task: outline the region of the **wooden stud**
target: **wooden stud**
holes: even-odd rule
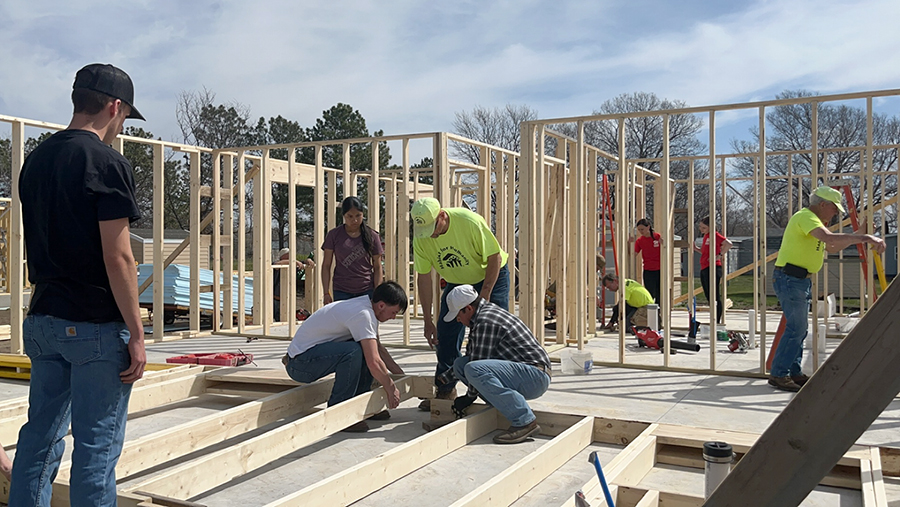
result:
[[[313,227],[313,242],[316,249],[324,243],[325,235],[324,227],[325,223],[324,209],[325,205],[324,187],[325,185],[325,171],[323,161],[323,153],[321,145],[315,145],[315,164],[316,168],[315,177],[314,198]],[[316,277],[313,281],[314,291],[306,293],[306,303],[310,312],[313,312],[322,306],[323,289],[320,277]],[[372,216],[371,204],[372,200],[370,194],[370,202],[369,219],[377,225]],[[316,265],[321,265],[321,259]]]
[[[401,174],[399,186],[397,221],[398,259],[398,273],[397,280],[407,294],[413,293],[414,275],[411,275],[410,256],[411,241],[408,233],[410,224],[409,209],[410,211],[409,194],[410,162],[409,145],[409,139],[403,139],[402,144],[402,159]],[[410,345],[410,314],[416,305],[413,300],[412,307],[403,313],[403,345]]]
[[[152,206],[154,218],[153,223],[153,235],[155,239],[153,246],[153,305],[152,332],[153,338],[162,338],[164,334],[165,295],[164,290],[164,237],[165,233],[164,224],[164,197],[165,193],[164,170],[164,146],[160,144],[153,146],[152,152],[153,156],[152,164],[153,168],[153,185],[154,189],[152,201]]]
[[[221,190],[223,166],[223,152],[214,151],[212,157],[212,198],[213,202],[212,211],[213,218],[211,239],[212,249],[211,270],[213,275],[212,292],[212,327],[214,331],[221,328],[222,301],[221,286],[224,270],[222,264],[222,218],[222,194]]]
[[[296,148],[289,148],[287,155],[288,179],[288,207],[289,221],[288,232],[289,236],[288,241],[289,256],[290,262],[289,267],[281,276],[281,287],[285,286],[285,280],[288,288],[287,301],[287,309],[282,304],[282,319],[288,321],[288,335],[293,337],[297,327],[296,311],[297,312],[296,297],[298,288],[296,281],[296,263],[298,254],[296,242],[297,232],[297,191],[298,183],[295,169],[296,161]],[[333,182],[335,174],[331,173],[331,196],[335,196],[336,186]],[[306,278],[313,275],[310,273],[305,273]],[[284,315],[286,309],[288,315]],[[282,302],[286,301],[282,297]]]
[[[245,153],[241,151],[238,157],[238,174],[237,191],[238,221],[238,229],[237,233],[238,239],[238,304],[237,308],[238,320],[238,333],[244,333],[246,324],[246,313],[245,302],[246,280],[245,276],[246,270],[246,206]]]
[[[189,187],[190,195],[189,211],[190,229],[190,262],[192,267],[201,265],[200,248],[201,223],[200,214],[200,154],[197,150],[188,153],[190,177]],[[200,308],[199,304],[200,278],[200,270],[191,268],[190,273],[189,319],[191,331],[200,331]]]
[[[10,187],[12,200],[10,204],[11,214],[9,235],[7,239],[10,256],[11,272],[9,276],[8,290],[10,294],[10,352],[17,354],[24,354],[24,348],[21,331],[24,320],[23,316],[24,300],[23,292],[25,264],[25,259],[21,201],[19,194],[19,184],[21,169],[25,161],[24,148],[24,123],[20,121],[13,121],[11,125],[11,183]]]

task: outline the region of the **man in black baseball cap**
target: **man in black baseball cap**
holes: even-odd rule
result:
[[[142,377],[146,361],[143,329],[138,302],[136,269],[130,243],[129,224],[140,217],[132,168],[126,158],[110,146],[121,132],[126,118],[144,118],[133,106],[133,84],[126,73],[112,65],[90,64],[77,72],[72,93],[74,112],[68,127],[44,140],[25,160],[20,173],[19,187],[29,279],[33,287],[29,310],[23,326],[24,347],[31,360],[28,420],[19,433],[9,497],[9,505],[50,505],[53,480],[65,447],[63,439],[71,421],[73,446],[69,500],[72,505],[114,505],[116,497],[115,468],[123,445],[128,403],[133,383]]]
[[[112,65],[95,63],[86,66],[79,70],[76,76],[73,89],[89,89],[120,100],[127,104],[131,109],[130,113],[126,118],[146,120],[134,106],[134,91],[133,84],[127,73]]]

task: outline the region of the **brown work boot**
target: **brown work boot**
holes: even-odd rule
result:
[[[368,424],[364,421],[360,421],[348,427],[343,429],[342,432],[359,433],[368,432],[369,428]]]
[[[527,425],[519,427],[511,426],[508,431],[494,436],[493,438],[493,442],[499,444],[513,444],[522,442],[532,436],[540,433],[541,429],[536,420]]]
[[[791,392],[797,392],[800,390],[801,386],[796,383],[790,376],[778,377],[771,376],[768,380],[768,384],[778,389]]]
[[[792,381],[798,385],[798,386],[802,387],[806,384],[809,379],[810,378],[806,375],[801,373],[800,375],[792,376],[790,377]]]
[[[380,412],[379,412],[368,417],[367,420],[387,420],[391,418],[390,414],[388,410],[384,410]]]
[[[440,392],[440,391],[436,394],[435,398],[439,399],[454,400],[457,398],[457,393],[455,389],[447,392]],[[418,406],[419,410],[430,412],[431,408],[431,399],[424,399]]]

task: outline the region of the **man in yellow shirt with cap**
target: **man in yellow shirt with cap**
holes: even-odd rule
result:
[[[647,327],[647,305],[654,303],[654,299],[648,290],[635,280],[625,279],[624,298],[625,296],[625,327],[626,331],[633,334],[633,326]],[[611,291],[615,292],[619,290],[619,279],[617,275],[609,273],[604,276],[602,280],[603,287]],[[613,308],[611,318],[605,329],[613,329],[618,320],[619,312],[618,302]]]
[[[446,297],[454,287],[464,284],[472,285],[482,299],[489,301],[506,310],[509,306],[509,271],[507,267],[508,254],[504,252],[483,217],[465,208],[442,208],[438,200],[433,198],[422,198],[412,205],[414,266],[417,276],[418,295],[423,308],[424,334],[430,346],[437,347],[437,359],[436,378],[449,369],[461,355],[460,350],[466,328],[458,321],[446,322],[444,318],[448,311]],[[436,328],[432,314],[432,281],[430,273],[433,267],[447,283],[441,294],[439,317]],[[456,395],[456,380],[438,385],[437,398],[454,399]],[[430,400],[424,400],[420,406],[421,410],[430,410]]]
[[[786,326],[775,353],[768,383],[778,389],[794,392],[799,391],[809,378],[801,372],[803,342],[808,332],[808,319],[811,297],[811,277],[820,271],[823,264],[825,252],[836,253],[852,245],[863,243],[871,244],[876,252],[883,253],[885,249],[885,241],[874,236],[865,234],[843,234],[830,232],[826,226],[838,213],[844,214],[840,192],[827,186],[820,186],[809,196],[809,205],[794,214],[786,226],[773,274],[773,285],[784,315]]]

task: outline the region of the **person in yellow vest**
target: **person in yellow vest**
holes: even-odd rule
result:
[[[777,389],[796,392],[807,382],[808,377],[801,372],[803,341],[807,334],[810,303],[811,276],[819,272],[823,264],[825,252],[836,253],[852,245],[869,243],[877,253],[884,253],[885,243],[882,239],[866,234],[843,234],[830,232],[826,226],[838,213],[844,214],[840,192],[827,186],[820,186],[809,196],[809,205],[794,214],[786,226],[773,273],[773,286],[782,309],[786,324],[785,329],[775,353],[768,383]]]
[[[634,333],[633,326],[643,327],[647,327],[647,305],[654,303],[654,300],[649,291],[638,282],[630,279],[625,279],[625,319],[626,331],[633,334]],[[609,290],[615,292],[619,290],[619,279],[617,275],[609,273],[605,275],[602,280],[603,287]],[[613,308],[611,318],[605,329],[613,329],[618,321],[619,306],[617,302]]]
[[[447,322],[444,318],[448,312],[446,297],[454,287],[464,284],[472,285],[482,299],[489,301],[504,309],[509,311],[509,270],[507,266],[508,255],[502,248],[483,217],[465,208],[442,208],[438,200],[433,198],[423,198],[414,203],[410,212],[413,225],[414,268],[417,274],[417,293],[423,309],[424,334],[430,346],[437,349],[436,378],[452,367],[457,358],[461,357],[460,351],[466,326],[454,320]],[[447,283],[441,294],[438,321],[435,327],[432,315],[432,281],[430,273],[433,267]],[[436,398],[456,399],[456,380],[445,384],[437,385]],[[424,400],[420,405],[420,410],[430,410],[430,400]]]

